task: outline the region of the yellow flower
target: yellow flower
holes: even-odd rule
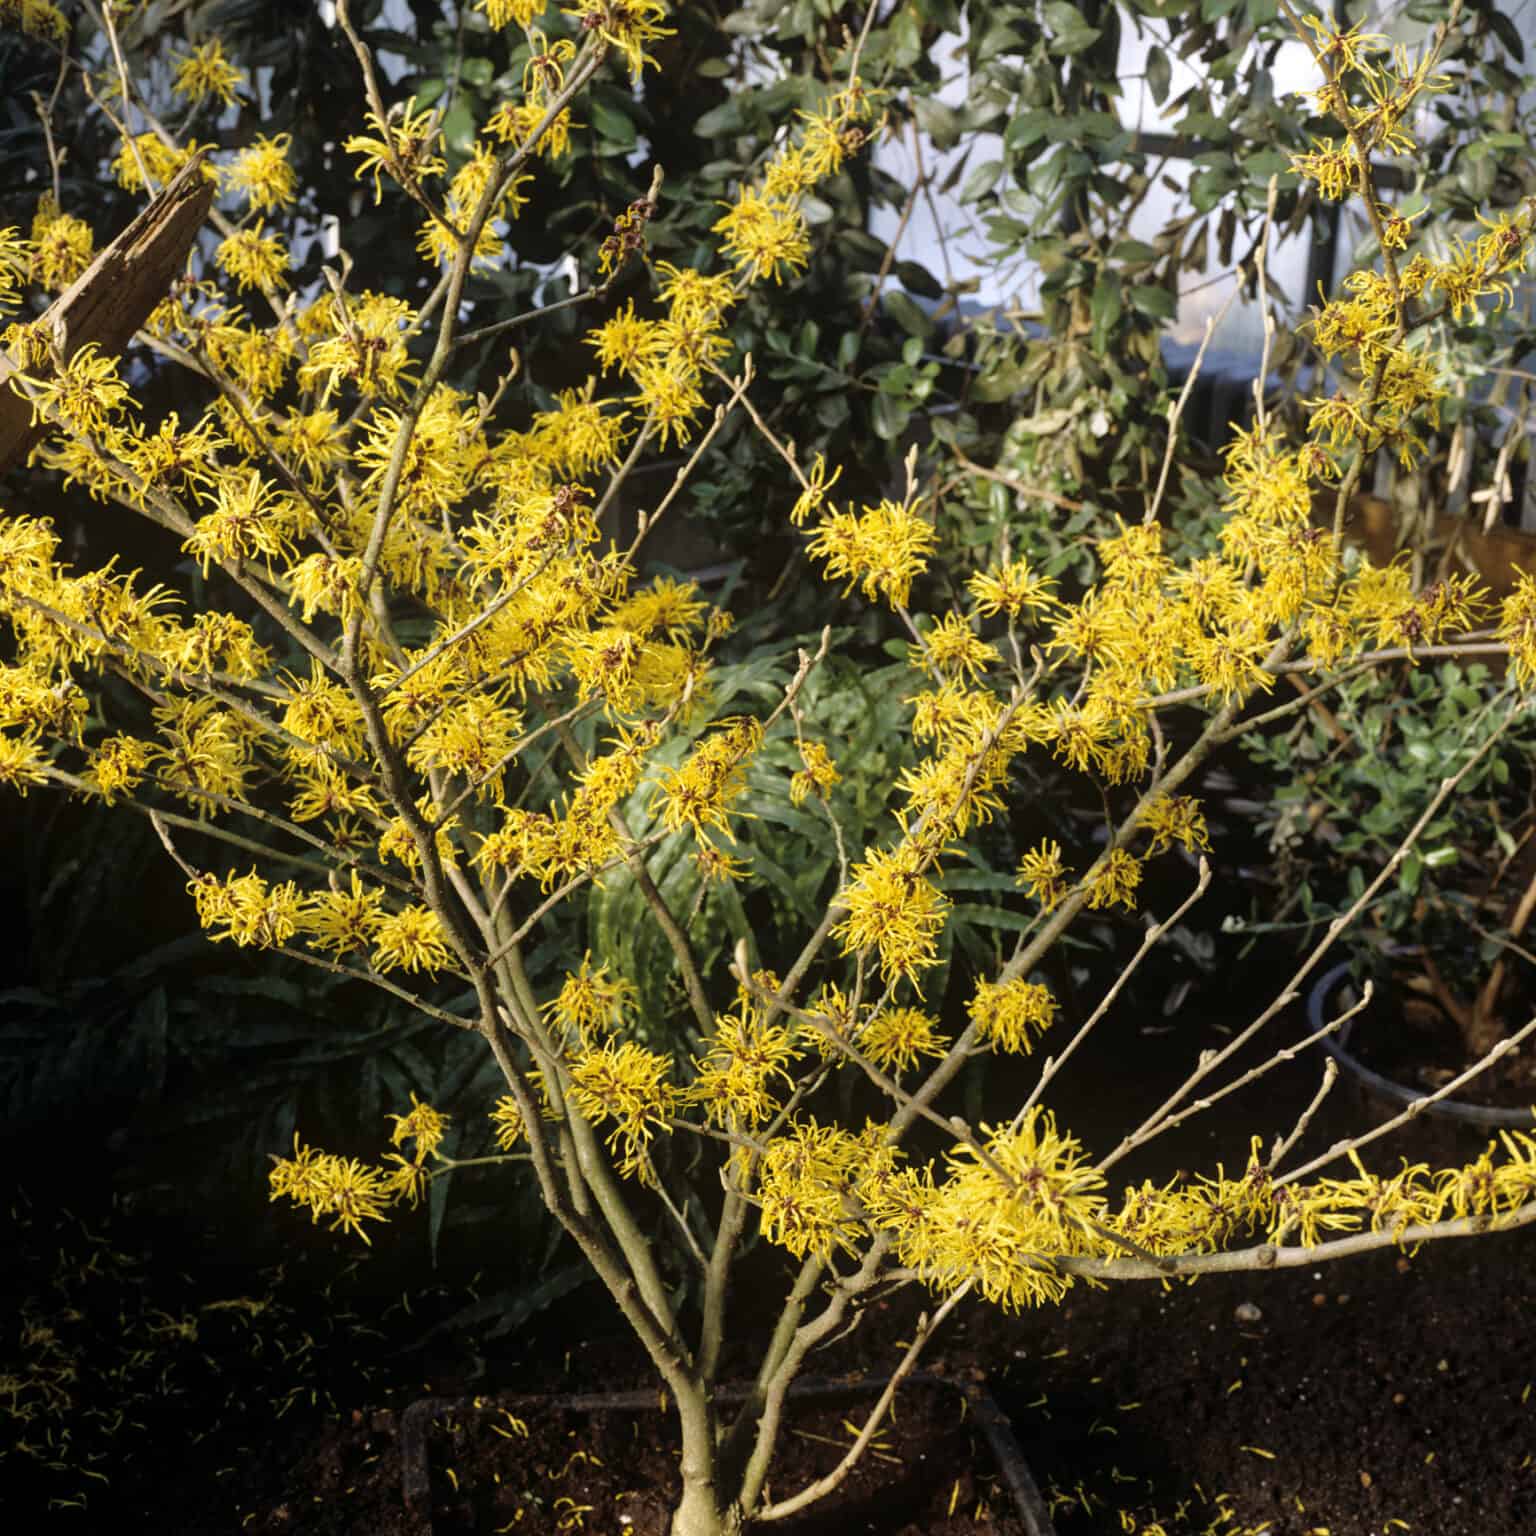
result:
[[[522,1113],[515,1099],[510,1095],[504,1095],[498,1099],[490,1118],[494,1127],[498,1147],[503,1151],[510,1151],[524,1135],[525,1129]]]
[[[1032,1036],[1042,1035],[1054,1021],[1057,1004],[1046,986],[1016,978],[1003,983],[981,982],[968,1006],[968,1015],[981,1038],[1006,1052],[1028,1054],[1033,1050]]]
[[[241,947],[269,948],[286,944],[300,926],[302,897],[293,881],[271,885],[253,869],[248,875],[235,877],[233,870],[223,882],[205,874],[191,882],[200,923],[213,941],[231,940]]]
[[[790,789],[791,802],[799,806],[812,792],[824,800],[832,787],[842,779],[823,745],[819,742],[802,740],[799,744],[799,752],[805,769],[792,775]]]
[[[744,762],[762,743],[762,725],[749,717],[738,717],[721,723],[722,728],[698,744],[679,769],[664,772],[656,798],[664,828],[670,832],[689,827],[700,844],[708,844],[707,828],[729,833],[728,806],[748,788]]]
[[[762,1236],[800,1259],[813,1255],[829,1261],[836,1252],[855,1253],[863,1229],[846,1197],[870,1156],[865,1140],[835,1126],[824,1127],[810,1120],[792,1125],[771,1141],[758,1170]]]
[[[250,288],[282,288],[287,286],[284,275],[290,266],[290,257],[278,235],[262,235],[263,220],[258,220],[252,228],[238,231],[223,241],[215,251],[215,263],[232,277],[240,291]]]
[[[819,511],[826,497],[842,474],[843,465],[839,465],[828,480],[826,476],[826,463],[824,455],[818,452],[814,459],[803,490],[790,512],[790,522],[797,527],[801,527],[813,512]]]
[[[54,379],[42,381],[34,386],[33,421],[46,420],[50,411],[77,437],[106,430],[129,401],[128,387],[119,379],[117,359],[101,355],[97,342],[90,342],[80,348]]]
[[[292,558],[294,552],[290,540],[307,511],[287,493],[279,493],[253,469],[245,477],[231,471],[218,482],[215,510],[196,520],[192,534],[181,546],[198,560],[205,578],[212,562],[234,562],[254,555],[268,562],[277,555]]]
[[[384,1206],[390,1194],[391,1175],[353,1159],[344,1159],[301,1146],[296,1133],[294,1159],[275,1159],[269,1178],[271,1200],[285,1197],[310,1208],[315,1222],[323,1215],[334,1216],[331,1230],[355,1231],[366,1242],[371,1242],[361,1224],[364,1220],[386,1220]]]
[[[803,215],[791,204],[766,200],[757,189],[743,189],[726,213],[712,228],[722,236],[721,248],[736,270],[753,283],[768,277],[778,284],[785,273],[806,267],[810,249],[809,234]]]
[[[1331,138],[1314,141],[1313,149],[1305,153],[1290,155],[1290,169],[1295,173],[1315,180],[1324,199],[1339,200],[1349,195],[1360,182],[1358,163],[1348,142],[1336,150]]]
[[[1053,593],[1054,581],[1031,572],[1027,561],[1020,559],[972,576],[967,584],[976,604],[976,610],[982,617],[1005,613],[1012,619],[1037,612],[1047,612],[1059,605]]]
[[[444,267],[456,260],[471,220],[499,170],[498,156],[483,140],[452,178],[445,206],[446,225],[440,217],[429,217],[422,226],[417,248],[423,256]],[[514,220],[527,201],[521,189],[533,178],[522,174],[507,182],[479,229],[472,258],[474,264],[482,268],[497,261],[504,243],[493,227],[497,220]]]
[[[159,184],[168,183],[199,151],[211,149],[213,145],[201,145],[193,138],[180,148],[167,144],[154,131],[136,135],[132,146],[123,141],[110,167],[120,185],[129,191],[147,191],[140,169],[141,159],[150,177]],[[202,170],[208,179],[217,181],[217,170],[206,162]]]
[[[399,397],[412,372],[404,331],[414,318],[414,311],[407,301],[370,291],[345,300],[335,299],[329,312],[330,334],[310,347],[308,359],[299,369],[299,383],[306,389],[320,389],[320,403],[323,407],[342,382],[350,383],[368,398],[380,393]]]
[[[585,390],[562,390],[557,395],[557,411],[539,413],[534,419],[534,434],[540,448],[552,462],[578,479],[596,469],[615,465],[630,434],[626,427],[629,412],[604,410],[608,402],[591,399],[593,381],[589,380]]]
[[[1510,663],[1518,686],[1526,690],[1536,683],[1536,578],[1526,572],[1519,572],[1514,589],[1504,600],[1496,637],[1509,648]]]
[[[522,146],[544,119],[545,108],[535,102],[517,102],[506,100],[499,104],[485,125],[485,130],[504,144]],[[546,127],[537,147],[537,153],[546,160],[554,161],[569,153],[571,131],[574,125],[569,109],[562,109]]]
[[[273,137],[258,135],[223,172],[230,186],[245,193],[252,209],[263,212],[291,207],[296,202],[296,175],[286,156],[292,135],[281,133]]]
[[[172,89],[177,93],[187,98],[195,105],[212,96],[226,106],[232,105],[243,82],[242,72],[231,63],[224,54],[222,42],[216,36],[205,43],[195,46],[191,55],[178,61]]]
[[[150,759],[150,744],[129,736],[118,735],[105,739],[92,753],[86,778],[98,791],[108,805],[114,804],[118,795],[131,792],[142,780]]]
[[[421,970],[438,971],[452,964],[452,958],[440,920],[435,912],[426,906],[414,905],[381,917],[374,933],[373,965],[381,972],[401,968],[414,972]]]
[[[912,646],[909,656],[914,665],[931,665],[938,673],[974,683],[982,672],[1001,659],[996,649],[976,636],[966,618],[958,612],[947,612],[922,636],[922,647]]]
[[[475,0],[475,7],[486,15],[490,25],[498,31],[513,23],[526,31],[534,18],[545,13],[548,0]]]
[[[1054,909],[1066,895],[1065,872],[1059,844],[1050,840],[1046,840],[1024,854],[1020,861],[1016,883],[1024,887],[1029,895],[1040,902],[1044,910],[1048,912]]]
[[[859,1051],[878,1067],[900,1073],[916,1068],[921,1057],[943,1057],[951,1042],[939,1031],[937,1020],[916,1007],[885,1008],[865,1025],[857,1040]]]
[[[336,955],[371,948],[382,918],[383,892],[380,888],[364,888],[357,871],[350,872],[350,890],[334,890],[312,894],[300,918],[300,925],[311,948]]]
[[[382,197],[381,174],[386,171],[408,191],[417,189],[424,180],[441,175],[446,171],[446,161],[432,152],[439,142],[436,114],[427,109],[414,113],[407,104],[399,117],[381,121],[371,110],[367,115],[367,124],[378,136],[354,135],[344,141],[343,149],[363,157],[356,176],[361,180],[372,174],[376,205]]]
[[[416,1141],[415,1159],[419,1165],[427,1155],[434,1153],[443,1140],[449,1118],[430,1104],[420,1101],[412,1090],[411,1094],[412,1110],[405,1115],[390,1114],[386,1117],[396,1122],[391,1135],[391,1144],[399,1148],[408,1138]]]
[[[687,1100],[703,1107],[707,1120],[723,1129],[752,1128],[768,1120],[779,1107],[781,1089],[794,1085],[788,1069],[802,1054],[790,1029],[781,1023],[765,1024],[753,1004],[743,1001],[737,1011],[717,1017],[704,1059],[694,1061],[695,1078],[687,1090]]]
[[[837,900],[848,914],[832,931],[847,956],[872,948],[878,951],[883,976],[889,981],[899,976],[916,984],[917,972],[937,962],[937,940],[948,916],[949,901],[919,872],[913,854],[903,846],[892,850],[871,850],[852,872],[853,880]]]
[[[1210,845],[1206,823],[1198,801],[1195,797],[1160,795],[1141,809],[1140,822],[1153,836],[1147,851],[1149,857],[1160,853],[1176,841],[1186,850],[1209,849]]]
[[[16,226],[0,228],[0,315],[15,308],[19,303],[21,290],[34,266],[36,253],[32,242],[23,237]],[[11,326],[0,341],[6,351],[13,351],[13,333],[24,328]],[[21,356],[22,349],[17,347],[12,356]]]
[[[833,513],[821,521],[809,545],[810,554],[827,562],[827,580],[847,579],[845,592],[858,582],[867,600],[884,599],[894,607],[906,607],[912,580],[926,569],[927,558],[937,543],[933,527],[906,505],[884,500],[876,506],[865,506],[863,515]]]
[[[666,261],[657,261],[656,270],[659,279],[658,296],[668,306],[672,318],[684,323],[693,323],[717,326],[738,300],[729,273],[706,276],[691,268],[680,269]]]
[[[640,364],[634,376],[639,392],[628,399],[644,409],[660,446],[665,447],[671,438],[680,444],[691,440],[693,419],[705,404],[700,390],[676,368],[660,362]]]
[[[1135,893],[1140,881],[1142,870],[1140,861],[1123,849],[1116,849],[1090,871],[1086,879],[1088,908],[1097,910],[1118,903],[1134,911]]]
[[[632,983],[620,977],[609,978],[607,965],[593,968],[588,950],[578,971],[567,975],[559,993],[540,1009],[565,1033],[575,1036],[585,1046],[592,1045],[598,1033],[622,1028],[632,1017],[639,1001],[638,992]]]
[[[656,65],[655,59],[644,51],[645,44],[673,34],[673,30],[657,24],[667,15],[667,7],[659,0],[579,0],[574,15],[582,32],[597,32],[600,37],[623,55],[633,76],[638,77],[645,64]]]
[[[309,412],[291,411],[275,429],[274,444],[289,467],[299,469],[312,485],[317,485],[345,460],[345,443],[337,412],[328,408]]]
[[[614,366],[633,377],[639,368],[654,357],[660,340],[655,323],[636,317],[632,299],[622,311],[616,313],[600,327],[587,333],[586,340],[595,350],[600,368],[605,373]]]
[[[1358,72],[1370,78],[1375,74],[1374,58],[1387,50],[1388,40],[1384,34],[1364,33],[1358,23],[1342,30],[1331,22],[1315,14],[1303,13],[1300,20],[1316,34],[1312,46],[1326,71],[1335,76],[1349,72]]]
[[[20,27],[25,35],[62,45],[69,37],[69,23],[61,11],[47,0],[8,0],[0,6],[0,18]]]
[[[648,1144],[655,1129],[664,1128],[677,1107],[679,1093],[669,1080],[672,1066],[669,1057],[646,1049],[632,1041],[608,1040],[572,1059],[570,1101],[582,1118],[597,1126],[610,1117],[618,1122],[607,1143],[619,1156],[619,1171],[626,1175],[648,1173]]]
[[[1188,658],[1197,680],[1210,688],[1223,703],[1243,699],[1256,688],[1267,690],[1273,687],[1274,677],[1259,664],[1270,648],[1270,641],[1263,631],[1247,624],[1235,622],[1191,637],[1188,648]]]
[[[32,246],[31,271],[32,279],[49,291],[60,292],[82,274],[90,263],[94,249],[94,236],[90,227],[83,219],[61,213],[52,193],[41,197],[31,230]],[[5,257],[0,253],[0,287],[4,286]]]
[[[30,785],[45,782],[47,761],[40,733],[35,729],[29,729],[18,736],[0,733],[0,784],[17,790],[24,798]]]

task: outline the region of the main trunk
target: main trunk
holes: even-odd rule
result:
[[[742,1526],[738,1508],[722,1509],[714,1482],[696,1483],[685,1478],[683,1495],[672,1517],[671,1536],[739,1536]]]
[[[681,1470],[684,1489],[671,1521],[671,1536],[737,1536],[742,1527],[739,1502],[723,1484],[729,1481],[723,1474],[718,1426],[710,1390],[701,1385],[691,1392],[680,1393],[677,1404],[682,1442]]]

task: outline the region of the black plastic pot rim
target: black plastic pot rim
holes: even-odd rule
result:
[[[476,1396],[422,1398],[410,1404],[402,1413],[400,1424],[403,1492],[407,1515],[415,1521],[418,1536],[433,1536],[427,1436],[430,1425],[438,1418],[490,1408],[535,1411],[539,1409],[662,1411],[666,1398],[654,1389],[594,1394],[483,1394]],[[963,1397],[992,1454],[1027,1536],[1055,1536],[1055,1528],[1008,1419],[986,1388],[977,1382],[956,1380],[930,1372],[912,1372],[902,1383],[951,1389]],[[809,1399],[857,1395],[882,1389],[890,1378],[874,1376],[849,1378],[807,1378],[790,1386],[791,1397]],[[715,1393],[719,1402],[745,1401],[749,1388],[727,1386]]]
[[[1420,1104],[1422,1113],[1491,1128],[1530,1127],[1536,1120],[1530,1110],[1487,1107],[1450,1099],[1427,1102],[1428,1094],[1392,1080],[1368,1068],[1347,1049],[1354,1020],[1345,1021],[1334,1034],[1322,1035],[1321,1045],[1344,1069],[1378,1095],[1406,1106]],[[1343,962],[1322,974],[1314,985],[1308,999],[1309,1027],[1314,1034],[1327,1025],[1326,1007],[1329,997],[1351,970],[1351,962]]]

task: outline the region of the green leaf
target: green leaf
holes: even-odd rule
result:
[[[461,69],[461,77],[469,84],[482,89],[490,84],[495,72],[492,61],[485,57],[469,57],[464,60]]]
[[[1007,929],[1016,932],[1021,932],[1028,928],[1034,920],[1032,916],[998,907],[991,907],[968,903],[955,905],[952,910],[952,920],[956,923]]]
[[[1118,274],[1111,272],[1102,272],[1094,286],[1090,303],[1091,337],[1093,348],[1101,353],[1107,349],[1110,334],[1123,312],[1121,284]]]
[[[747,125],[745,116],[740,100],[733,96],[719,106],[701,115],[694,123],[694,133],[700,137],[708,138],[739,134],[745,131]]]
[[[447,146],[454,155],[467,159],[472,154],[476,135],[476,121],[467,102],[461,96],[454,103],[444,118],[442,124],[442,135]]]
[[[1022,364],[1014,361],[1000,361],[978,376],[970,391],[970,398],[978,404],[991,404],[1007,400],[1020,393],[1028,382]]]
[[[963,204],[973,203],[992,190],[1004,168],[1002,160],[988,160],[973,168],[966,178],[960,190],[959,201]]]
[[[1155,43],[1149,50],[1146,66],[1146,82],[1155,104],[1161,108],[1168,96],[1171,82],[1171,63],[1163,49]]]
[[[1049,35],[1047,49],[1052,55],[1071,56],[1087,49],[1102,36],[1102,30],[1091,25],[1079,10],[1067,0],[1049,0],[1043,10]]]
[[[1016,115],[1010,122],[1004,133],[1003,139],[1004,147],[1011,150],[1022,150],[1045,136],[1054,120],[1053,114],[1043,110],[1030,110]]]
[[[944,290],[937,278],[918,262],[906,260],[896,262],[894,269],[895,274],[903,286],[909,293],[936,301],[943,297]]]
[[[1243,169],[1256,180],[1267,182],[1271,176],[1288,174],[1291,169],[1291,160],[1288,154],[1276,148],[1268,147],[1243,159]]]
[[[1173,295],[1166,288],[1138,283],[1131,287],[1129,295],[1131,304],[1138,312],[1158,320],[1171,321],[1176,314],[1176,303]]]
[[[636,147],[638,141],[635,124],[628,116],[596,100],[591,100],[587,103],[593,125],[604,141],[622,151],[626,152]]]
[[[887,442],[896,439],[904,432],[910,418],[910,410],[891,395],[882,393],[876,395],[871,411],[871,422],[878,436]]]
[[[932,332],[932,320],[910,296],[900,289],[888,289],[882,295],[882,306],[910,336],[926,337]]]
[[[1524,44],[1520,32],[1511,18],[1498,9],[1497,5],[1490,5],[1483,13],[1487,20],[1491,29],[1505,49],[1517,63],[1524,63],[1525,55]]]

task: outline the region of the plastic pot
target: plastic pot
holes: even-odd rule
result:
[[[1354,1022],[1353,1018],[1344,1022],[1334,1034],[1321,1037],[1321,1044],[1347,1073],[1378,1096],[1400,1105],[1411,1105],[1427,1098],[1426,1092],[1389,1079],[1366,1066],[1348,1050]],[[1446,1119],[1492,1128],[1529,1127],[1534,1123],[1530,1110],[1488,1107],[1448,1098],[1424,1104],[1422,1113]],[[1307,999],[1310,1031],[1315,1032],[1326,1026],[1329,999],[1350,972],[1350,964],[1345,962],[1330,969],[1318,978]]]

